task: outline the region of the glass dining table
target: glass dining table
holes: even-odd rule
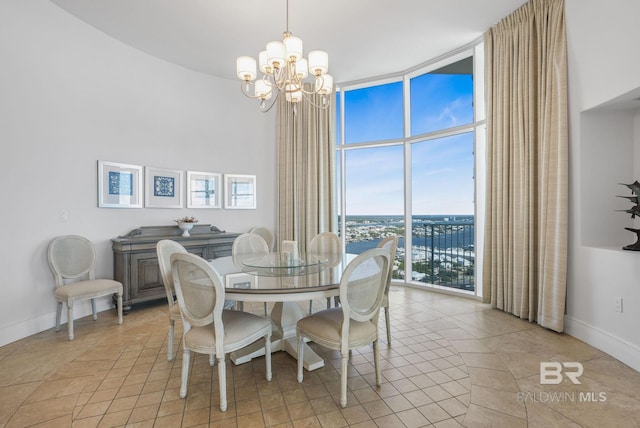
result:
[[[269,302],[274,304],[270,314],[273,323],[272,352],[284,351],[297,359],[296,330],[297,321],[307,315],[298,302],[325,298],[329,299],[339,295],[339,285],[341,274],[352,255],[328,253],[309,253],[293,258],[289,253],[275,252],[262,255],[248,255],[240,257],[222,257],[209,261],[223,278],[229,275],[247,274],[251,280],[245,281],[226,281],[225,299],[243,302]],[[230,358],[236,364],[242,364],[256,357],[264,355],[264,347],[258,342],[231,354]],[[324,360],[307,346],[304,353],[304,367],[309,371],[324,367]]]

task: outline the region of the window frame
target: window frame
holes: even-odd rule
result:
[[[343,247],[346,247],[346,183],[344,179],[346,172],[346,153],[350,150],[364,149],[388,146],[402,145],[404,156],[404,221],[405,227],[404,248],[413,248],[412,235],[412,144],[465,133],[472,132],[474,140],[474,190],[475,256],[474,271],[475,283],[473,292],[459,290],[437,285],[421,283],[411,280],[412,251],[405,251],[405,285],[432,288],[448,293],[468,295],[478,298],[482,297],[482,255],[484,211],[486,124],[484,90],[484,46],[482,40],[479,39],[459,49],[401,72],[352,82],[348,82],[336,85],[337,99],[339,103],[339,138],[336,142],[336,153],[339,167],[337,171],[338,199],[338,213],[342,219],[339,231]],[[469,57],[473,58],[473,121],[467,124],[411,136],[410,83],[412,78],[434,71]],[[349,91],[398,82],[403,82],[403,138],[371,141],[356,143],[345,143],[345,92]]]

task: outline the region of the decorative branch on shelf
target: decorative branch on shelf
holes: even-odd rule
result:
[[[633,219],[637,216],[640,216],[639,198],[640,194],[640,184],[637,180],[630,184],[619,183],[629,188],[633,194],[633,196],[617,196],[619,197],[627,199],[634,205],[632,208],[625,210],[617,210],[631,214],[631,218]],[[640,229],[625,227],[625,229],[630,231],[636,233],[637,239],[634,244],[627,245],[622,248],[625,250],[636,251],[640,251]]]

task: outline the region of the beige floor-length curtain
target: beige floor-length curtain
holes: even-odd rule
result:
[[[485,47],[487,102],[487,202],[483,275],[483,299],[500,309],[559,332],[563,331],[566,292],[568,183],[567,61],[563,0],[531,0],[484,34]]]
[[[329,96],[330,107],[326,109],[318,108],[304,101],[295,105],[286,101],[282,93],[278,101],[278,202],[278,242],[285,240],[294,240],[298,242],[299,250],[304,252],[308,241],[320,232],[336,231],[336,215],[334,182],[335,158],[335,107],[332,96]],[[315,104],[321,106],[320,96],[311,96]]]

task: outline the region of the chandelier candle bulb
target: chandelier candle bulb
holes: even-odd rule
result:
[[[256,77],[256,62],[254,58],[246,56],[242,56],[237,58],[237,76],[241,79],[247,81],[253,81]]]
[[[301,39],[293,36],[289,33],[285,32],[283,41],[286,49],[287,60],[295,62],[303,57],[303,44]]]
[[[267,100],[271,98],[272,94],[272,89],[270,85],[262,79],[260,79],[255,82],[255,96],[261,99],[262,100]]]
[[[315,81],[315,91],[318,93],[323,95],[332,93],[333,89],[333,77],[329,74],[325,74]]]
[[[302,59],[297,60],[295,64],[296,73],[297,77],[301,80],[307,77],[308,75],[308,63],[306,59],[304,58],[300,58]]]
[[[259,69],[262,73],[267,74],[271,74],[272,70],[270,66],[267,61],[267,52],[268,51],[264,50],[259,53],[258,58]]]
[[[273,41],[266,45],[267,58],[267,62],[272,68],[276,70],[286,63],[285,59],[286,53],[286,48],[283,42]]]
[[[300,87],[290,83],[286,85],[286,100],[290,102],[297,103],[301,101],[302,99],[302,93],[300,89]]]
[[[328,55],[325,51],[317,50],[309,52],[309,60],[308,58],[309,66],[309,72],[314,75],[317,76],[324,74],[328,72]]]

